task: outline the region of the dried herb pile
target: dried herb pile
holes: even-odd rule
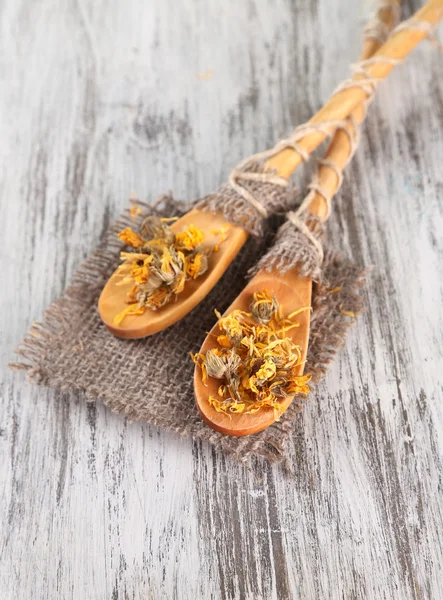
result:
[[[294,343],[288,332],[300,324],[293,318],[308,307],[284,317],[282,308],[268,290],[254,293],[249,312],[236,310],[223,317],[216,311],[220,333],[217,337],[217,347],[206,352],[192,355],[192,359],[202,369],[202,379],[205,384],[209,378],[220,380],[217,396],[209,396],[208,401],[217,411],[228,415],[241,413],[252,414],[262,409],[274,409],[277,421],[282,413],[281,400],[301,393],[307,395],[309,391],[310,374],[297,375],[302,360],[300,347]]]
[[[117,285],[133,284],[127,295],[128,306],[114,318],[115,325],[120,324],[127,315],[142,315],[147,308],[156,310],[164,306],[182,292],[187,280],[196,279],[208,270],[208,258],[211,253],[218,250],[218,245],[203,249],[202,244],[205,237],[203,231],[191,224],[182,231],[177,233],[172,230],[169,223],[178,220],[174,218],[160,218],[154,215],[145,218],[138,233],[127,227],[118,234],[119,239],[135,250],[130,252],[121,252],[122,263],[116,272],[122,279]],[[220,244],[226,237],[226,231],[219,231],[220,237]]]

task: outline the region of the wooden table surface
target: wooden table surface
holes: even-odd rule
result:
[[[368,4],[346,0],[227,0],[164,0],[116,2],[4,0],[1,5],[1,112],[0,131],[1,253],[0,340],[1,347],[0,482],[0,593],[2,600],[43,599],[318,599],[443,599],[443,132],[443,58],[433,45],[425,41],[381,88],[364,128],[361,146],[348,172],[330,221],[330,242],[362,265],[375,265],[369,281],[367,312],[350,334],[347,345],[304,412],[290,447],[294,473],[288,476],[279,465],[252,472],[202,446],[142,424],[129,424],[100,405],[87,405],[82,397],[58,394],[29,385],[22,374],[5,369],[16,343],[49,303],[60,295],[79,263],[93,249],[110,221],[122,210],[131,192],[148,200],[169,189],[188,199],[216,189],[239,159],[270,146],[320,107],[357,57]],[[408,15],[421,3],[408,1],[403,12]]]

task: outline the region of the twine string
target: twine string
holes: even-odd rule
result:
[[[396,27],[395,32],[396,33],[407,30],[413,30],[425,33],[427,37],[431,37],[438,23],[430,23],[427,21],[417,19],[413,17],[404,21]]]
[[[361,88],[365,93],[367,97],[367,100],[372,99],[378,85],[385,77],[377,77],[370,75],[367,68],[376,64],[387,64],[393,66],[398,66],[403,60],[380,56],[381,57],[373,57],[351,65],[351,68],[353,75],[338,86],[334,91],[332,95],[336,95],[344,90],[356,87]],[[356,76],[361,76],[361,79],[355,79]]]
[[[265,219],[269,216],[266,208],[262,203],[244,184],[244,182],[258,181],[264,183],[268,183],[287,188],[289,184],[288,178],[282,177],[271,171],[256,172],[249,170],[251,166],[264,161],[287,148],[291,148],[299,154],[304,162],[310,161],[310,154],[299,146],[299,142],[306,137],[314,133],[319,133],[329,138],[339,128],[343,128],[348,133],[351,146],[354,146],[355,142],[349,133],[346,125],[347,119],[343,120],[327,120],[317,123],[306,123],[298,126],[291,137],[286,139],[280,140],[272,149],[257,153],[243,161],[232,170],[229,180],[230,184],[241,197]]]
[[[439,40],[434,33],[434,32],[437,27],[438,23],[434,23],[432,24],[426,21],[425,21],[412,18],[407,20],[402,23],[396,28],[396,32],[406,30],[413,30],[425,33],[427,39],[435,46],[441,51],[443,51],[443,46]]]

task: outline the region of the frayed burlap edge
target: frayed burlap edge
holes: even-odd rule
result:
[[[116,268],[120,261],[120,254],[126,245],[118,239],[118,233],[127,227],[139,226],[145,217],[151,215],[157,215],[162,217],[179,216],[185,213],[187,207],[187,203],[173,199],[172,192],[160,196],[152,205],[136,199],[131,200],[131,205],[141,210],[140,214],[135,218],[131,216],[130,209],[126,209],[115,222],[111,224],[102,240],[95,251],[81,263],[75,272],[71,283],[65,290],[62,296],[51,304],[45,312],[41,322],[35,322],[15,351],[16,355],[28,362],[9,362],[9,367],[14,370],[25,370],[30,381],[37,384],[44,383],[45,379],[41,364],[45,356],[45,352],[51,340],[66,331],[66,324],[71,321],[73,313],[81,313],[86,310],[91,310],[92,303],[101,292],[110,275]],[[62,386],[58,387],[63,391],[69,391]]]
[[[145,420],[158,427],[211,444],[236,460],[243,461],[256,457],[275,462],[285,459],[285,443],[293,428],[293,420],[306,401],[303,397],[296,398],[280,421],[263,432],[243,438],[234,438],[214,432],[201,421],[194,406],[192,397],[188,397],[189,411],[185,419],[179,420],[168,419],[168,412],[149,414],[144,406],[131,401],[127,393],[124,397],[116,395],[112,388],[104,394],[100,381],[104,374],[97,372],[92,383],[82,386],[74,376],[65,381],[63,372],[52,373],[53,345],[62,344],[71,337],[74,345],[76,323],[96,312],[96,305],[99,294],[109,275],[118,263],[118,257],[122,247],[115,234],[124,227],[135,223],[127,211],[110,229],[101,245],[78,269],[71,284],[60,299],[55,301],[46,312],[42,322],[33,326],[16,351],[23,361],[11,364],[12,368],[26,369],[29,379],[37,384],[52,387],[64,391],[81,391],[90,400],[101,400],[114,411],[126,416],[131,420]],[[336,253],[326,252],[321,280],[314,287],[310,345],[308,351],[306,370],[313,374],[313,383],[318,382],[342,345],[347,331],[354,322],[344,311],[357,314],[363,309],[363,300],[361,292],[365,279],[363,271]],[[100,323],[103,340],[121,345],[123,358],[131,349],[124,340],[116,340]],[[165,216],[179,213],[178,206],[170,196],[163,199],[163,209],[158,213]],[[137,203],[144,211],[138,219],[142,219],[153,210],[145,203]],[[174,389],[168,389],[169,396],[165,401],[171,407],[175,397]],[[179,333],[181,327],[186,327],[185,320],[174,326]],[[142,348],[143,340],[139,340],[133,349]],[[211,309],[203,302],[202,309],[206,313]],[[172,383],[178,390],[181,380]],[[330,294],[330,289],[338,287],[339,291]],[[77,351],[77,345],[72,347],[73,354]],[[192,396],[192,392],[188,387],[188,396]],[[78,346],[84,344],[80,338]]]

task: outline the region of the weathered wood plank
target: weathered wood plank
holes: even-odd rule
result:
[[[86,405],[82,399],[30,387],[21,376],[2,369],[0,431],[0,586],[3,598],[243,598],[439,598],[443,597],[442,462],[443,449],[442,256],[443,65],[437,50],[425,43],[382,89],[364,130],[362,143],[335,206],[330,225],[330,241],[363,264],[374,265],[368,292],[369,310],[350,336],[347,346],[295,427],[291,449],[293,472],[289,477],[279,466],[252,471],[228,461],[207,448],[139,424],[130,424],[97,405]],[[222,4],[212,1],[104,3],[4,0],[1,13],[1,234],[2,286],[0,320],[2,365],[12,358],[12,350],[28,326],[63,289],[81,259],[87,255],[131,192],[150,199],[172,187],[178,197],[191,198],[216,188],[240,158],[268,146],[319,107],[357,55],[364,8],[357,3],[269,0]],[[420,3],[406,2],[408,14]]]

